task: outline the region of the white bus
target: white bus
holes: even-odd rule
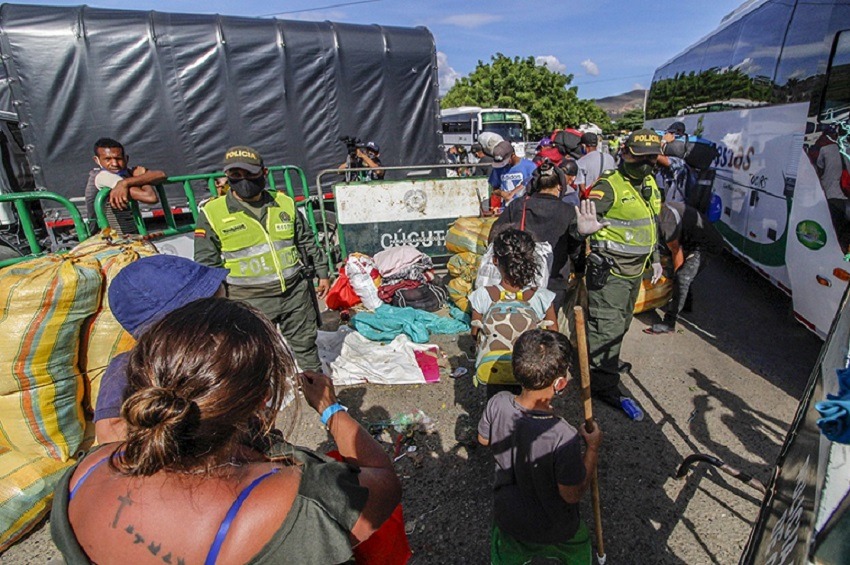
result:
[[[717,171],[712,191],[722,200],[722,216],[717,225],[736,254],[792,297],[796,318],[822,338],[828,332],[850,275],[850,264],[846,260],[850,221],[832,215],[814,163],[821,145],[829,142],[823,131],[847,123],[850,100],[850,3],[846,0],[757,0],[747,2],[722,20],[719,28],[656,70],[646,102],[647,126],[662,129],[674,121],[684,121],[689,133],[698,133],[715,143],[719,152],[712,165]]]
[[[480,133],[485,132],[491,132],[496,133],[512,143],[517,154],[523,157],[526,153],[529,131],[531,126],[529,116],[519,110],[503,108],[483,108],[475,106],[465,106],[461,107],[444,109],[440,111],[442,138],[442,148],[444,152],[454,145],[462,145],[468,152],[471,145],[476,142]]]

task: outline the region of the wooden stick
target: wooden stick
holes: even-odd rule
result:
[[[582,306],[574,306],[576,336],[581,382],[581,395],[583,403],[586,430],[590,432],[594,427],[592,409],[589,359],[584,312]],[[592,502],[595,522],[595,528],[597,547],[597,558],[600,565],[604,565],[606,558],[604,547],[601,513],[601,501],[599,491],[597,471],[595,469],[591,481]]]

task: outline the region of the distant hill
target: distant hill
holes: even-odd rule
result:
[[[636,89],[629,92],[613,96],[606,97],[595,100],[595,103],[605,110],[613,120],[617,120],[627,111],[636,108],[642,108],[644,103],[645,90],[641,89]]]

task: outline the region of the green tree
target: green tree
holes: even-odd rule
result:
[[[639,129],[643,126],[644,120],[644,112],[642,108],[636,108],[626,111],[620,119],[616,123],[618,130],[628,130],[630,131]]]
[[[536,64],[533,57],[513,58],[498,53],[491,58],[490,64],[479,61],[473,72],[457,81],[443,98],[440,105],[444,108],[471,105],[485,107],[501,107],[518,109],[528,114],[532,122],[532,131],[547,132],[567,126],[576,126],[585,122],[592,122],[604,129],[610,128],[610,120],[605,112],[592,101],[578,98],[577,87],[569,87],[574,75],[550,71],[547,67]]]

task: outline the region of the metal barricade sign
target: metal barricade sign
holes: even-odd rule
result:
[[[409,245],[432,257],[452,255],[445,247],[445,238],[451,224],[458,218],[479,215],[481,199],[488,196],[487,178],[456,178],[360,183],[339,183],[334,186],[334,193],[341,248],[344,256],[354,251],[370,255],[391,247]]]

